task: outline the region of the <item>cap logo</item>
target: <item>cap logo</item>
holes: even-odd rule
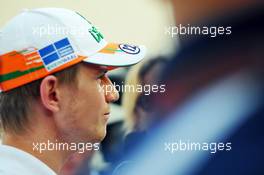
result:
[[[74,51],[67,37],[63,39],[58,41],[43,48],[39,50],[39,53],[43,61],[45,68],[49,71],[50,71],[72,60],[77,57],[75,53],[74,55]]]
[[[100,43],[100,41],[104,38],[102,34],[101,34],[93,25],[91,29],[89,29],[89,31],[90,33],[97,42]]]
[[[140,48],[139,47],[127,44],[120,44],[119,47],[121,50],[129,54],[138,54],[140,52]]]

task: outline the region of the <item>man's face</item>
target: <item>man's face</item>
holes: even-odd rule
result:
[[[110,80],[105,74],[106,71],[104,67],[81,63],[79,71],[77,75],[76,87],[72,87],[66,86],[62,88],[61,97],[62,98],[61,111],[58,118],[60,120],[56,122],[58,125],[58,137],[63,137],[57,139],[62,139],[69,142],[99,142],[105,137],[106,133],[106,125],[110,114],[110,110],[109,103],[115,101],[120,97],[118,93],[112,84]],[[105,93],[104,88],[107,86],[112,86],[113,91],[111,92]]]

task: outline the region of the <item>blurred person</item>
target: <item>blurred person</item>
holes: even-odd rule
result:
[[[160,127],[152,133],[133,156],[129,157],[126,164],[118,166],[115,174],[130,175],[148,174],[157,175],[164,174],[168,175],[211,174],[264,174],[262,163],[264,159],[263,148],[264,144],[262,123],[264,122],[264,101],[263,56],[263,20],[264,14],[262,1],[239,0],[231,1],[183,1],[173,0],[176,24],[204,26],[231,26],[231,34],[218,36],[213,38],[208,35],[180,35],[180,50],[165,67],[166,72],[162,75],[161,82],[166,84],[166,93],[151,97],[153,107],[159,109],[155,115],[164,117],[164,121],[160,123]],[[180,150],[176,147],[179,140],[202,143],[231,143],[230,149],[217,150],[213,153],[201,150]]]
[[[59,8],[41,8],[39,9],[26,10],[12,19],[1,29],[0,46],[0,119],[3,130],[3,143],[0,147],[0,174],[25,174],[29,175],[44,174],[58,174],[65,161],[74,153],[84,153],[88,151],[95,151],[99,149],[99,144],[106,135],[106,126],[110,113],[109,103],[116,101],[119,95],[105,72],[116,67],[133,65],[142,60],[145,54],[145,47],[123,44],[107,43],[102,35],[93,25],[77,12]],[[59,30],[48,31],[46,27],[54,27]],[[77,28],[77,32],[73,30]]]
[[[164,93],[166,88],[158,84],[159,80],[159,76],[160,76],[167,61],[167,59],[163,57],[156,57],[142,62],[136,66],[129,70],[126,80],[125,85],[136,87],[140,86],[143,87],[147,85],[151,87],[149,92],[144,91],[144,87],[141,92],[136,90],[131,92],[129,91],[125,91],[123,97],[122,101],[122,105],[124,109],[125,115],[124,126],[127,134],[125,138],[124,145],[124,154],[127,154],[135,148],[139,143],[143,141],[145,136],[149,130],[154,126],[158,119],[154,117],[155,110],[151,107],[147,97],[153,93]],[[158,87],[158,92],[151,92],[152,87]],[[165,89],[159,89],[160,87]]]
[[[144,91],[142,92],[137,91],[129,92],[125,92],[122,101],[122,105],[126,114],[124,126],[127,133],[135,131],[144,131],[148,129],[151,121],[150,116],[152,115],[147,112],[151,112],[150,106],[147,106],[148,104],[145,97],[151,94],[146,95]],[[144,61],[130,69],[127,76],[125,84],[130,85],[135,87],[139,85],[140,86],[144,87],[144,85],[151,85],[149,86],[158,85],[158,78],[162,72],[162,69],[167,62],[166,58],[162,57],[157,57],[149,60]]]
[[[231,26],[231,35],[220,35],[214,38],[207,35],[179,35],[181,51],[175,54],[172,60],[167,64],[165,73],[163,74],[162,81],[168,85],[167,92],[170,96],[169,98],[162,94],[163,103],[157,103],[161,106],[162,112],[170,112],[169,109],[173,109],[194,93],[198,90],[209,85],[214,82],[226,76],[234,74],[243,70],[255,70],[261,74],[261,67],[263,64],[263,57],[261,41],[263,39],[262,30],[261,19],[263,15],[264,4],[259,1],[239,0],[231,1],[200,1],[200,3],[195,1],[181,2],[177,0],[173,0],[172,4],[174,8],[176,23],[203,26]],[[191,13],[187,13],[187,9],[192,10]]]

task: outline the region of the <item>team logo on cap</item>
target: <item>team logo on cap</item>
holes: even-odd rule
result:
[[[74,55],[74,51],[68,39],[69,38],[65,38],[61,40],[47,46],[39,50],[39,53],[47,70],[50,71],[72,60],[77,57],[75,53]]]
[[[138,54],[140,52],[140,48],[137,46],[126,44],[120,44],[119,47],[121,50],[129,54]]]
[[[97,27],[96,29],[93,25],[91,29],[89,29],[89,32],[98,43],[100,43],[100,41],[104,38],[102,34],[97,30]]]

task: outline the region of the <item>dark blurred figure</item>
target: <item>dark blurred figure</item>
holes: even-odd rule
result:
[[[144,139],[151,128],[158,122],[158,118],[154,118],[155,109],[151,107],[151,102],[147,100],[149,100],[149,96],[154,93],[158,93],[163,92],[161,88],[166,88],[164,87],[160,87],[159,82],[159,78],[164,70],[163,70],[168,60],[164,57],[159,56],[148,60],[144,61],[131,69],[128,74],[126,80],[126,85],[131,85],[135,87],[141,86],[142,87],[147,86],[149,91],[144,91],[143,92],[144,88],[140,91],[125,92],[123,97],[122,102],[125,113],[125,117],[124,126],[127,134],[125,138],[123,151],[126,156],[131,152],[136,149],[139,144],[144,141]],[[156,88],[157,92],[152,92],[152,87]]]
[[[218,104],[219,108],[213,111],[211,116],[206,119],[206,115],[199,117],[199,113],[193,113],[200,120],[193,120],[193,125],[199,125],[199,121],[204,120],[208,120],[207,125],[218,126],[213,122],[220,119],[215,116],[222,117],[224,121],[226,115],[230,114],[230,119],[222,126],[230,126],[218,131],[220,136],[215,137],[213,133],[206,133],[207,138],[216,137],[210,141],[227,141],[232,143],[232,151],[222,151],[205,156],[206,158],[200,158],[201,162],[197,163],[189,162],[188,170],[178,171],[184,174],[199,174],[203,175],[210,174],[237,174],[241,175],[260,174],[264,174],[264,168],[262,164],[264,160],[264,129],[262,125],[264,122],[263,104],[264,80],[264,47],[263,43],[264,39],[264,23],[263,25],[264,14],[263,1],[211,1],[200,3],[196,1],[186,2],[174,0],[176,22],[181,22],[184,24],[200,24],[197,26],[231,26],[232,33],[229,35],[219,35],[214,38],[206,35],[198,36],[180,36],[180,42],[183,44],[181,50],[166,67],[166,71],[163,76],[163,83],[167,84],[167,93],[156,98],[156,104],[160,109],[160,115],[167,116],[173,112],[172,117],[178,117],[177,112],[182,110],[186,105],[192,106],[189,101],[204,93],[212,93],[209,88],[219,88],[213,97],[216,100],[211,102]],[[229,104],[230,100],[230,106],[234,105],[233,110],[225,111],[224,103]],[[201,106],[199,110],[206,111],[210,111],[210,105]],[[204,125],[202,124],[197,132],[202,132]],[[224,96],[228,96],[224,101],[218,100],[224,98]],[[193,129],[193,135],[195,135],[195,129]],[[185,127],[191,126],[188,123]],[[193,160],[198,157],[193,156]],[[188,14],[189,10],[193,12]],[[222,95],[219,99],[218,95]],[[234,98],[238,98],[236,102]],[[186,138],[183,134],[182,138]]]
[[[241,175],[264,174],[264,168],[262,164],[264,160],[264,129],[263,125],[264,121],[264,44],[264,26],[263,22],[264,14],[263,1],[252,0],[216,1],[208,1],[204,0],[198,1],[186,1],[174,0],[172,2],[175,9],[176,24],[195,26],[231,26],[231,34],[212,37],[208,35],[179,35],[181,48],[167,65],[160,84],[166,84],[166,93],[151,97],[153,108],[158,109],[156,116],[163,119],[159,125],[134,156],[128,158],[128,163],[117,167],[117,174],[127,175],[142,174],[163,175],[215,174],[237,174]],[[232,149],[225,151],[218,151],[214,153],[207,151],[180,151],[173,153],[164,151],[164,143],[169,142],[173,143],[180,139],[187,141],[214,143],[213,142],[231,143]]]
[[[145,140],[148,136],[148,133],[151,133],[152,128],[159,122],[159,118],[155,118],[155,113],[156,109],[151,105],[150,96],[155,93],[165,93],[165,87],[162,87],[159,83],[160,77],[163,71],[164,73],[164,68],[168,61],[166,57],[162,56],[158,56],[153,58],[146,60],[137,65],[133,66],[129,71],[126,77],[125,85],[136,88],[134,90],[124,91],[122,99],[122,106],[124,110],[125,115],[124,120],[124,131],[125,135],[124,140],[122,144],[122,148],[118,151],[123,153],[120,158],[114,160],[114,173],[115,175],[116,166],[122,165],[124,163],[126,165],[126,158],[133,154],[141,145]]]

